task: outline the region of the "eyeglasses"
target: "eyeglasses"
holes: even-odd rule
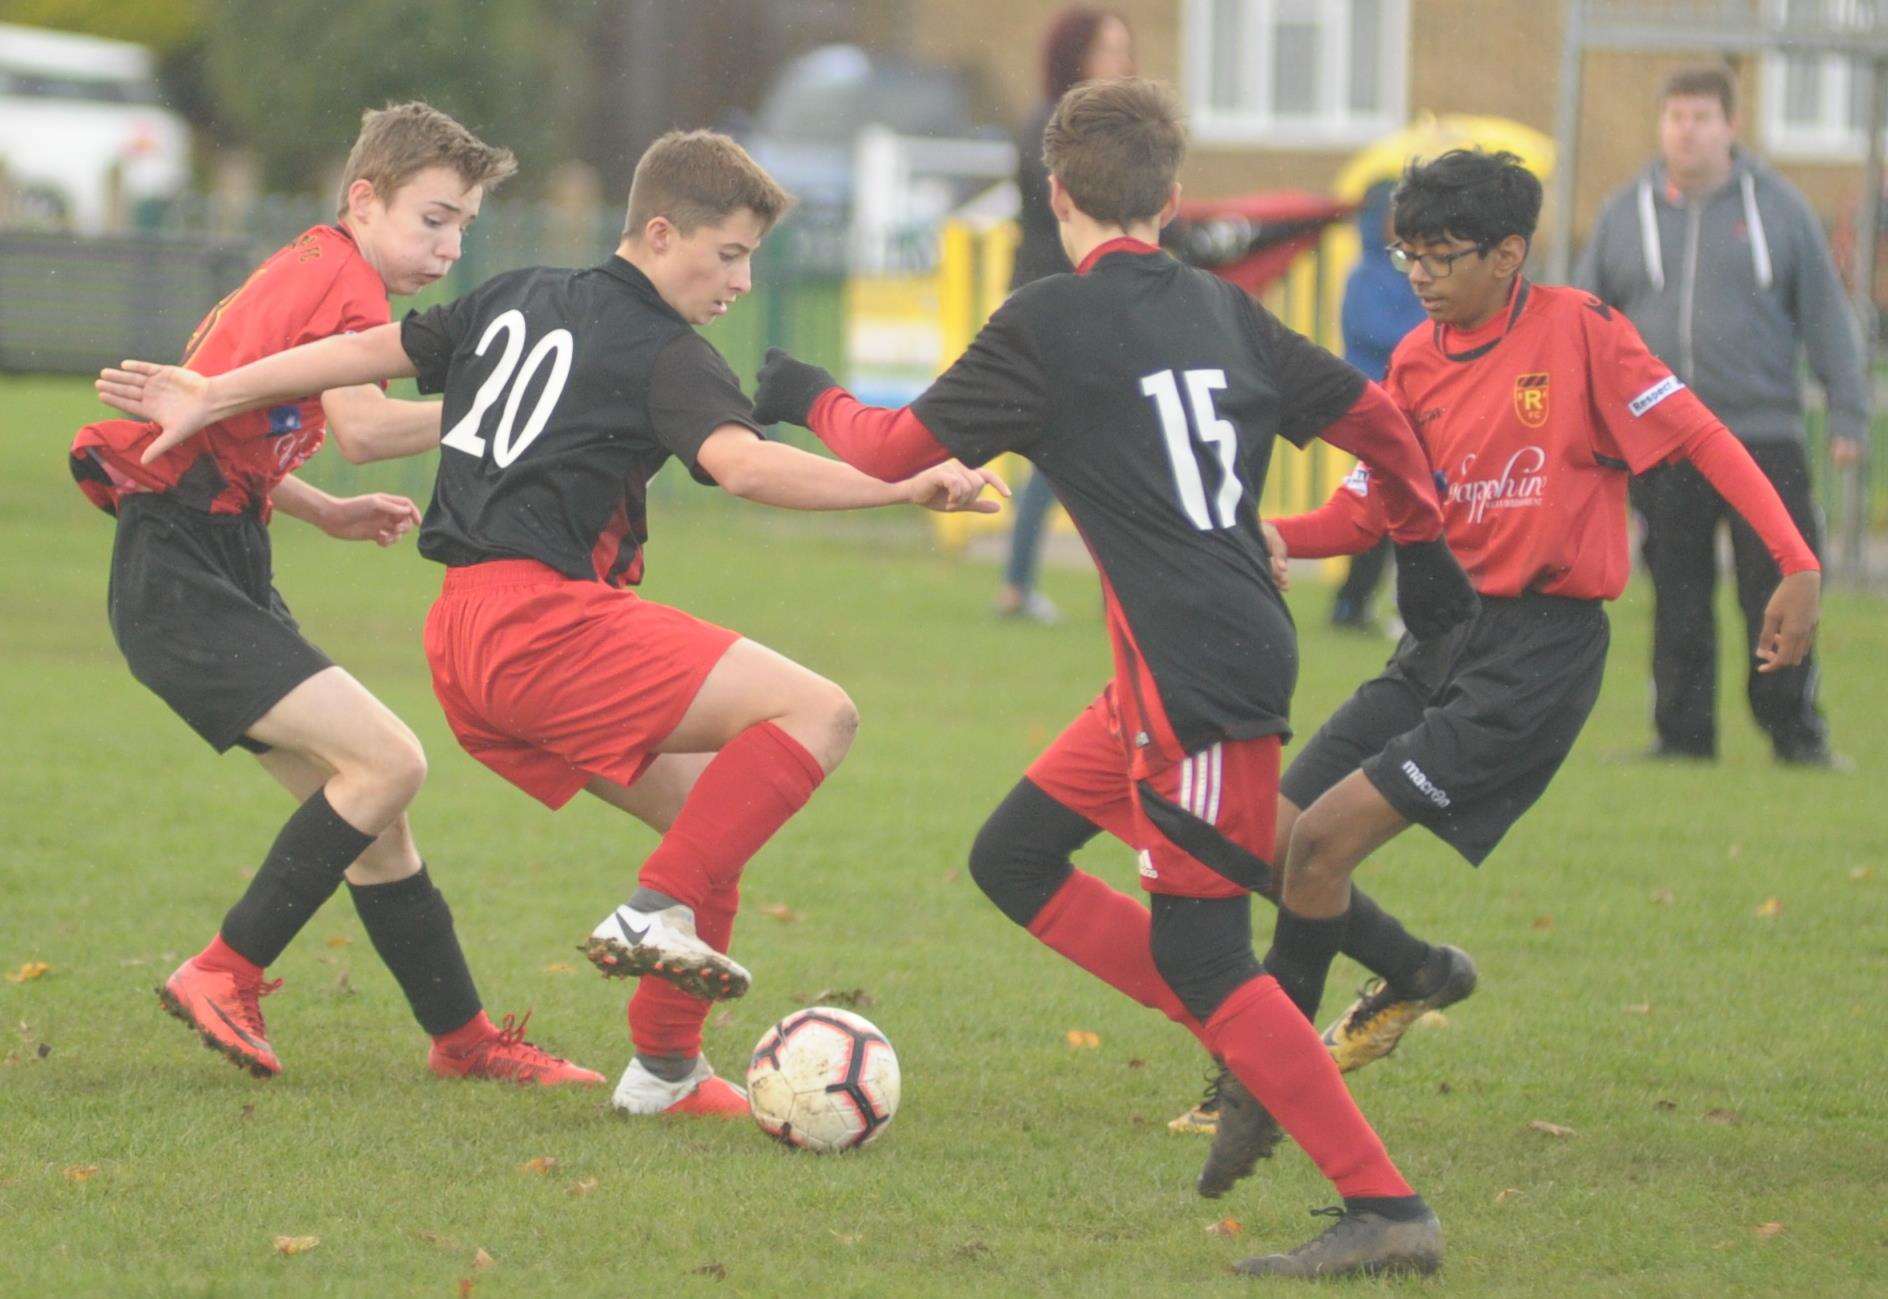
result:
[[[1386,250],[1392,267],[1399,273],[1407,274],[1419,264],[1430,279],[1441,279],[1450,275],[1456,262],[1471,255],[1486,254],[1489,249],[1488,245],[1478,244],[1472,247],[1447,254],[1435,253],[1414,254],[1399,245],[1389,245]]]

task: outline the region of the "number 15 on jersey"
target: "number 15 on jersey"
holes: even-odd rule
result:
[[[1140,391],[1153,400],[1172,467],[1181,509],[1199,530],[1232,527],[1236,521],[1243,488],[1237,473],[1238,441],[1235,426],[1215,413],[1212,393],[1228,386],[1223,369],[1202,369],[1180,372],[1163,370],[1141,378]],[[1199,440],[1215,450],[1221,477],[1210,507],[1195,432]],[[1183,406],[1180,382],[1185,382],[1187,401]],[[1188,407],[1193,421],[1189,428]]]

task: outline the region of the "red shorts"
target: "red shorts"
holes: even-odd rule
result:
[[[1139,851],[1141,885],[1149,892],[1199,898],[1243,897],[1250,891],[1183,850],[1155,825],[1144,807],[1140,786],[1131,778],[1131,755],[1121,736],[1110,684],[1031,765],[1025,775],[1051,797]],[[1280,761],[1280,737],[1268,736],[1245,740],[1224,740],[1151,772],[1144,779],[1155,792],[1262,862],[1273,856]]]
[[[448,570],[442,591],[426,618],[424,642],[435,691],[456,738],[467,752],[510,782],[555,810],[565,804],[595,776],[628,787],[655,760],[655,747],[677,727],[711,670],[739,634],[599,582],[570,579],[533,560],[501,560]]]

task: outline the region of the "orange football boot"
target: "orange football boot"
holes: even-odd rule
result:
[[[258,1078],[267,1079],[279,1075],[283,1067],[266,1038],[266,1026],[258,1001],[281,987],[282,980],[243,979],[233,973],[202,967],[194,956],[183,963],[156,992],[165,1009],[195,1030],[205,1045]]]
[[[530,1016],[529,1010],[522,1021],[507,1013],[497,1031],[460,1051],[452,1051],[435,1042],[427,1063],[434,1074],[443,1078],[475,1078],[507,1081],[522,1085],[599,1085],[605,1076],[550,1053],[525,1040],[523,1035]]]

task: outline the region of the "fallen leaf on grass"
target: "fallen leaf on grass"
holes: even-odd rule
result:
[[[1786,1229],[1784,1223],[1777,1221],[1763,1223],[1753,1228],[1753,1234],[1760,1239],[1771,1239],[1783,1233]]]
[[[1494,1197],[1493,1202],[1497,1205],[1503,1204],[1521,1196],[1525,1193],[1518,1188],[1509,1187],[1498,1192]]]
[[[1662,1112],[1675,1112],[1679,1107],[1675,1101],[1668,1099],[1659,1099],[1654,1102],[1654,1110]]]
[[[53,969],[50,964],[42,961],[30,961],[25,963],[16,971],[7,973],[5,977],[10,983],[19,984],[39,979]]]
[[[273,1247],[277,1252],[286,1256],[295,1256],[312,1250],[320,1244],[320,1238],[316,1236],[290,1236],[278,1235],[273,1238]]]
[[[1621,1007],[1624,1013],[1643,1016],[1649,1016],[1652,1012],[1652,1007],[1650,1003],[1636,1003]]]
[[[1547,931],[1553,929],[1555,921],[1552,915],[1544,914],[1535,918],[1531,924],[1531,928],[1537,931]]]
[[[1065,1037],[1069,1047],[1076,1050],[1095,1049],[1099,1047],[1101,1040],[1098,1034],[1088,1030],[1071,1029],[1066,1032]]]
[[[1650,896],[1650,900],[1654,905],[1669,906],[1675,904],[1675,892],[1669,888],[1660,888],[1653,891]]]
[[[1208,1225],[1205,1229],[1205,1233],[1212,1236],[1231,1237],[1239,1234],[1243,1230],[1243,1226],[1238,1220],[1228,1217]]]
[[[1771,919],[1780,916],[1785,908],[1781,899],[1773,896],[1765,899],[1755,910],[1754,915],[1758,918]]]
[[[347,947],[351,945],[352,939],[342,934],[333,934],[325,940],[325,945],[333,950]]]
[[[875,1005],[875,999],[865,988],[827,988],[818,993],[814,999],[815,1004],[844,1008],[864,1009]]]
[[[717,1280],[725,1280],[727,1276],[727,1269],[725,1265],[719,1262],[712,1262],[692,1269],[687,1274],[710,1277]]]
[[[764,905],[759,909],[761,914],[782,923],[795,923],[802,918],[801,914],[784,902],[777,902]]]
[[[461,1277],[458,1282],[458,1293],[459,1299],[469,1299],[475,1289],[476,1283],[473,1277]]]
[[[1726,1108],[1714,1108],[1705,1112],[1703,1117],[1706,1122],[1723,1126],[1732,1126],[1741,1122],[1741,1116],[1737,1111]]]
[[[1440,1011],[1432,1010],[1420,1016],[1412,1025],[1413,1028],[1430,1029],[1446,1029],[1451,1027],[1451,1021]]]
[[[567,974],[573,972],[574,967],[570,963],[559,961],[550,963],[543,967],[543,972],[549,974]]]
[[[1451,1085],[1448,1081],[1444,1080],[1438,1082],[1436,1090],[1438,1094],[1445,1095],[1451,1094],[1453,1090]]]
[[[428,1230],[418,1230],[413,1233],[417,1239],[430,1245],[456,1253],[461,1250],[461,1245],[454,1239],[437,1232]]]
[[[1566,1126],[1539,1119],[1529,1121],[1526,1126],[1528,1130],[1552,1137],[1564,1139],[1575,1135],[1575,1130]]]
[[[342,970],[335,981],[333,988],[336,995],[345,997],[354,995],[354,991],[351,986],[350,973],[346,970]]]
[[[475,1270],[482,1270],[492,1267],[496,1261],[483,1247],[479,1247],[475,1251],[472,1261],[472,1265]]]
[[[100,1170],[98,1165],[88,1165],[71,1165],[62,1170],[65,1178],[70,1181],[77,1183],[83,1183],[97,1174]]]
[[[1851,881],[1862,882],[1873,878],[1874,874],[1873,866],[1859,866],[1851,869],[1848,873],[1848,877]]]
[[[587,1196],[597,1190],[599,1185],[599,1180],[593,1177],[576,1180],[570,1185],[567,1192],[570,1196],[579,1198]]]
[[[47,1058],[51,1053],[53,1048],[49,1043],[41,1042],[35,1048],[35,1057],[42,1060]]]
[[[248,1119],[254,1116],[256,1108],[255,1103],[251,1102],[243,1104],[239,1117],[243,1119]]]
[[[846,1246],[852,1246],[857,1244],[861,1238],[859,1234],[849,1233],[841,1233],[836,1230],[829,1229],[830,1233],[838,1244]]]
[[[532,1158],[518,1165],[518,1171],[538,1175],[544,1175],[557,1166],[559,1161],[556,1157],[540,1155]]]
[[[955,884],[961,876],[961,868],[954,867],[947,870],[943,877],[943,882],[947,885]]]
[[[1133,1070],[1143,1069],[1146,1065],[1146,1061],[1139,1058],[1131,1058],[1126,1061],[1126,1067]]]

